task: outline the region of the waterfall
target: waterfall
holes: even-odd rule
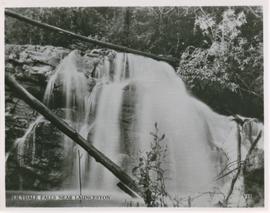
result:
[[[126,71],[125,66],[125,54],[118,54],[115,59],[114,63],[112,65],[114,73],[112,75],[111,79],[103,85],[97,105],[97,110],[95,122],[95,130],[93,138],[93,145],[100,150],[114,162],[119,165],[120,161],[120,147],[121,143],[120,132],[120,117],[123,98],[123,90],[127,83],[124,75]],[[93,160],[90,166],[91,169],[89,182],[90,188],[95,189],[104,189],[108,190],[116,188],[117,180],[114,176],[101,165],[96,163]],[[104,71],[106,79],[109,79],[109,70]]]
[[[212,185],[215,174],[213,162],[211,160],[211,148],[208,144],[207,131],[205,124],[196,110],[182,80],[176,75],[174,70],[171,66],[164,62],[159,62],[152,59],[146,59],[140,56],[136,56],[129,54],[128,59],[131,70],[131,79],[136,86],[138,99],[136,114],[138,118],[137,125],[137,131],[139,135],[138,143],[139,147],[142,151],[149,150],[149,142],[153,140],[149,132],[152,131],[154,123],[157,122],[161,131],[166,134],[165,142],[168,146],[168,176],[171,180],[168,185],[169,191],[176,191],[184,193],[189,193],[207,190]]]
[[[77,51],[72,51],[60,64],[54,74],[50,78],[44,96],[44,103],[52,109],[61,109],[65,112],[63,118],[85,138],[114,162],[123,168],[129,175],[131,169],[136,163],[136,157],[150,150],[153,138],[150,134],[156,122],[160,131],[166,135],[164,142],[168,147],[166,163],[164,161],[167,179],[166,185],[169,192],[177,194],[188,194],[210,190],[216,186],[215,178],[218,172],[216,166],[216,154],[215,149],[224,139],[221,132],[217,138],[213,129],[215,121],[220,121],[220,128],[226,128],[226,132],[229,132],[230,127],[228,118],[215,113],[205,105],[190,95],[186,89],[184,83],[169,64],[140,56],[131,54],[117,53],[113,59],[108,56],[104,57],[103,65],[91,77],[87,77],[83,68],[81,57]],[[74,162],[70,166],[70,176],[68,180],[74,189],[78,189],[79,178],[81,178],[84,193],[90,190],[112,191],[119,190],[116,186],[118,180],[108,171],[94,160],[81,148],[73,143],[68,137],[64,136],[65,151],[71,153],[68,157]],[[18,146],[17,152],[22,155],[27,145],[27,135],[34,130],[37,123],[41,121],[40,117],[27,131],[23,137],[16,142]],[[90,81],[95,82],[91,89],[89,85]],[[33,157],[36,151],[32,149]]]
[[[24,146],[26,145],[27,137],[33,132],[35,136],[35,129],[38,124],[43,120],[43,118],[42,116],[38,116],[36,120],[30,124],[27,130],[24,135],[20,138],[16,139],[11,150],[12,151],[15,149],[17,150],[17,159],[18,163],[20,166],[24,166],[24,161],[25,161],[24,157],[23,157],[28,150],[24,150],[28,147]],[[35,140],[33,140],[31,144],[32,148],[30,151],[31,151],[31,159],[32,161],[35,157]],[[11,153],[12,152],[9,152],[6,154],[5,161],[7,162],[8,159]]]

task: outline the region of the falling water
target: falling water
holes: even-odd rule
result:
[[[90,93],[89,91],[87,78],[81,69],[80,64],[81,62],[78,51],[72,51],[61,63],[58,68],[54,75],[50,78],[44,96],[44,102],[49,106],[54,107],[55,102],[57,98],[53,97],[58,86],[60,89],[60,96],[64,96],[64,101],[65,115],[64,119],[71,122],[72,127],[76,130],[87,140],[88,133],[92,127],[89,119],[90,117],[90,110],[93,104],[94,99],[91,97],[95,96],[94,92]],[[67,152],[71,150],[73,151],[73,155],[70,156],[74,159],[73,162],[72,174],[68,181],[72,182],[72,186],[76,188],[78,184],[80,176],[87,177],[89,172],[89,157],[85,150],[79,146],[74,144],[67,136],[64,136],[65,149]],[[85,185],[85,179],[81,179],[83,185]],[[79,159],[81,168],[78,168],[79,164]],[[82,174],[78,174],[80,170]]]
[[[120,117],[123,98],[123,90],[127,83],[124,74],[126,70],[125,67],[125,59],[123,53],[116,56],[114,63],[110,66],[112,66],[114,72],[111,78],[108,77],[110,67],[104,67],[109,70],[105,70],[105,79],[110,80],[103,85],[97,106],[97,109],[95,125],[95,132],[93,138],[93,145],[100,150],[114,162],[118,164],[120,163],[120,146],[121,142],[120,133]],[[115,188],[117,183],[117,179],[108,171],[101,165],[95,163],[97,162],[92,161],[91,165],[91,169],[89,182],[90,188],[95,189],[104,189],[109,190]]]
[[[20,166],[24,166],[24,157],[23,157],[28,150],[25,150],[27,148],[25,142],[26,142],[28,138],[27,137],[31,134],[29,133],[33,133],[35,138],[35,129],[38,124],[43,120],[43,118],[42,116],[38,116],[38,117],[35,121],[30,124],[27,130],[23,136],[15,141],[12,148],[11,148],[10,152],[7,153],[5,157],[5,159],[6,163],[11,153],[14,149],[17,150],[17,160]],[[34,160],[35,156],[35,140],[33,140],[31,144],[32,148],[30,149],[29,149],[31,152],[30,157],[31,155],[31,160]]]
[[[215,174],[213,162],[211,160],[211,147],[208,145],[207,130],[204,122],[191,101],[191,97],[189,96],[181,79],[175,73],[174,69],[166,63],[157,61],[139,56],[135,56],[128,54],[131,71],[131,78],[137,89],[138,103],[136,114],[138,116],[137,129],[139,136],[138,142],[141,150],[149,150],[149,142],[154,139],[148,134],[153,128],[153,124],[157,122],[161,131],[166,134],[166,141],[168,148],[169,163],[168,164],[168,175],[171,180],[168,185],[169,191],[176,191],[184,193],[203,191],[207,189],[211,186]]]
[[[166,134],[164,143],[168,144],[168,152],[166,166],[168,173],[167,187],[170,192],[186,194],[206,191],[215,186],[214,179],[217,173],[213,156],[214,149],[216,145],[208,133],[213,131],[209,126],[210,121],[218,119],[222,121],[220,125],[227,128],[226,123],[226,118],[213,113],[208,107],[189,95],[182,80],[176,74],[174,69],[166,63],[131,54],[117,53],[113,61],[105,56],[103,67],[88,79],[80,65],[81,61],[78,52],[73,51],[63,60],[56,71],[49,80],[44,97],[44,101],[51,109],[58,108],[65,109],[64,119],[68,122],[87,140],[125,170],[129,173],[130,166],[123,166],[133,161],[135,154],[148,152],[153,138],[149,133],[153,131],[154,126],[156,122],[161,132]],[[94,189],[99,190],[116,190],[117,179],[102,166],[89,157],[83,149],[73,143],[68,137],[64,137],[66,151],[72,150],[73,155],[69,156],[73,159],[72,173],[69,179],[73,186],[78,189],[78,161],[81,161],[81,176],[84,190]],[[89,81],[95,81],[95,87],[89,88]],[[19,147],[23,147],[25,141],[23,136]],[[33,130],[34,126],[30,126],[26,135]],[[19,148],[18,153],[25,149]]]

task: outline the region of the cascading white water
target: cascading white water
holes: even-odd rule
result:
[[[86,140],[89,132],[93,126],[90,120],[90,113],[94,110],[95,106],[96,92],[97,91],[94,87],[91,94],[89,91],[88,82],[83,71],[79,69],[80,61],[79,53],[76,51],[72,51],[61,63],[55,73],[50,79],[47,86],[44,97],[44,102],[49,106],[51,102],[55,102],[54,94],[55,92],[54,90],[58,83],[61,89],[61,93],[65,98],[65,119],[71,123],[72,127],[76,129]],[[74,159],[72,168],[73,174],[70,179],[71,183],[73,187],[77,188],[79,181],[81,181],[83,186],[88,185],[89,169],[89,156],[84,149],[79,146],[74,144],[67,136],[64,136],[65,144],[66,144],[65,148],[68,152],[68,150],[73,150],[73,154],[71,157]],[[82,174],[77,174],[80,172]]]
[[[49,107],[65,108],[65,119],[86,139],[116,163],[121,166],[130,174],[129,168],[122,165],[132,162],[133,156],[150,150],[150,145],[154,138],[150,135],[156,122],[161,132],[167,134],[164,141],[168,146],[168,157],[166,165],[168,179],[166,184],[169,191],[176,194],[187,194],[206,191],[215,186],[214,178],[217,174],[216,164],[213,152],[215,145],[214,139],[208,135],[214,131],[209,126],[210,121],[220,120],[222,127],[229,128],[227,124],[227,118],[220,116],[213,112],[206,106],[199,101],[189,95],[182,80],[176,74],[174,69],[166,63],[131,54],[117,53],[113,61],[105,56],[103,68],[99,70],[91,80],[97,81],[90,93],[89,81],[80,68],[80,57],[77,52],[73,51],[63,60],[54,74],[49,80],[44,97],[44,101]],[[72,173],[69,180],[75,188],[78,188],[79,169],[81,170],[81,177],[84,191],[93,190],[116,190],[117,179],[101,165],[90,159],[87,153],[65,136],[65,151],[72,151],[73,164],[71,166]],[[128,119],[124,115],[124,108],[128,101],[132,108],[128,128],[123,128],[122,120]],[[64,104],[58,99],[64,97]],[[129,136],[122,136],[124,132]],[[25,146],[22,141],[20,147]],[[81,155],[79,160],[78,150]],[[57,92],[63,95],[57,96]],[[33,125],[27,133],[33,129]],[[90,119],[91,115],[95,119]],[[127,137],[130,141],[126,142]]]
[[[25,143],[27,139],[27,136],[32,132],[35,138],[35,129],[38,124],[43,120],[43,118],[42,116],[38,116],[38,118],[32,123],[31,123],[29,127],[23,136],[15,141],[13,146],[11,150],[12,152],[14,148],[15,149],[17,150],[17,160],[20,166],[24,166],[24,159],[23,157],[25,154],[27,147],[25,147]],[[31,149],[31,153],[30,157],[32,161],[35,159],[35,141],[34,138],[31,144],[32,148]],[[9,151],[6,155],[5,160],[6,161],[7,161],[11,153]]]
[[[120,136],[120,117],[123,98],[123,90],[127,83],[126,79],[124,78],[125,70],[125,54],[118,54],[115,59],[114,63],[110,66],[105,66],[103,72],[105,75],[102,77],[106,79],[103,83],[99,99],[97,105],[97,109],[95,123],[95,130],[93,138],[93,145],[100,150],[114,162],[117,164],[121,163],[119,160],[121,139]],[[117,180],[114,176],[101,165],[96,163],[97,162],[92,161],[90,168],[91,168],[89,181],[89,185],[91,189],[102,189],[111,190],[116,188]],[[112,67],[114,72],[112,75],[110,72]],[[110,79],[110,74],[112,76]]]
[[[122,143],[120,136],[121,131],[119,122],[123,103],[123,98],[124,88],[131,84],[135,89],[136,100],[134,113],[136,118],[132,121],[135,127],[128,133],[136,135],[136,140],[130,143],[137,143],[134,147],[133,153],[144,153],[150,150],[150,145],[153,139],[150,133],[154,127],[154,123],[157,122],[161,131],[166,134],[166,139],[164,143],[168,143],[168,162],[167,166],[168,172],[167,176],[171,179],[168,183],[168,188],[171,192],[192,193],[207,190],[214,186],[213,181],[216,174],[215,165],[211,157],[212,153],[212,147],[208,140],[206,121],[202,117],[192,102],[192,98],[188,94],[182,81],[175,73],[174,69],[166,63],[157,61],[143,57],[130,54],[118,54],[115,60],[113,79],[103,86],[97,105],[97,113],[95,121],[95,130],[92,143],[114,161],[121,165],[120,156],[127,153],[120,153],[120,143]],[[89,180],[91,188],[106,189],[110,189],[115,188],[116,181],[114,177],[101,166],[93,162],[90,171],[91,175]],[[125,67],[128,60],[128,76]]]
[[[167,175],[172,180],[168,182],[168,189],[175,192],[188,193],[203,191],[209,189],[213,182],[215,174],[213,162],[211,160],[211,148],[208,142],[206,125],[192,103],[191,98],[188,94],[182,81],[175,73],[174,69],[166,63],[157,61],[139,56],[134,56],[129,54],[128,59],[131,69],[131,79],[136,86],[138,99],[136,116],[138,116],[137,129],[139,136],[138,142],[141,150],[149,150],[149,143],[154,138],[149,134],[153,129],[154,123],[157,122],[160,130],[166,134],[165,142],[168,146],[168,153],[169,159],[168,167],[169,171]]]

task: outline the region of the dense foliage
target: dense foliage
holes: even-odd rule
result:
[[[233,9],[229,8],[223,11],[219,18],[214,11],[206,12],[201,7],[201,14],[196,17],[195,24],[196,29],[202,32],[205,39],[206,46],[202,48],[193,45],[188,47],[181,56],[180,65],[178,72],[190,87],[193,92],[223,113],[238,113],[247,115],[260,117],[262,115],[263,93],[263,42],[262,25],[260,11],[256,11],[258,15],[254,18],[245,10]],[[249,29],[252,25],[256,31]]]
[[[187,84],[188,88],[197,96],[219,112],[227,114],[238,113],[247,116],[257,117],[263,120],[263,23],[262,8],[258,7],[143,7],[121,8],[107,7],[89,8],[9,8],[14,11],[27,16],[74,32],[83,35],[102,40],[157,54],[176,57],[180,59],[179,68],[176,68],[178,73]],[[11,18],[6,17],[5,43],[20,44],[35,44],[61,46],[80,49],[95,48],[95,46],[68,39],[64,36],[33,27]]]

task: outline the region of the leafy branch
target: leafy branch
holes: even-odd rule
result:
[[[145,153],[147,154],[139,158],[139,164],[132,169],[132,174],[136,177],[138,186],[142,189],[143,193],[143,197],[147,206],[150,207],[156,207],[158,206],[163,207],[167,206],[165,199],[168,195],[166,188],[165,181],[165,174],[166,170],[161,166],[165,161],[167,149],[167,145],[161,142],[163,142],[165,138],[165,134],[160,135],[157,123],[155,123],[155,128],[154,132],[149,133],[153,136],[153,141],[151,144],[151,150]]]

